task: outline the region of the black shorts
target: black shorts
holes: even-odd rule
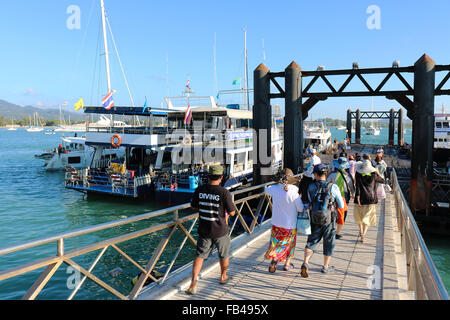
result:
[[[230,253],[231,239],[230,241],[230,236],[226,235],[218,239],[206,238],[199,236],[197,242],[196,257],[205,259],[209,259],[208,258],[212,251],[214,246],[217,248],[220,260],[223,260],[229,257]]]

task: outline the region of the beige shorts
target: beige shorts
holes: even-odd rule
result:
[[[375,226],[376,224],[376,204],[358,206],[360,205],[356,204],[355,203],[354,210],[354,216],[355,222],[359,224],[362,223],[369,226]]]

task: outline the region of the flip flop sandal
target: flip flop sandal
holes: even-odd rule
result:
[[[275,273],[276,271],[276,269],[277,261],[272,261],[268,270],[271,273]]]
[[[322,267],[321,272],[326,274],[334,272],[335,269],[334,266],[332,266],[328,268]]]
[[[291,262],[289,265],[285,265],[283,268],[284,271],[288,271],[294,268],[294,266]]]
[[[189,288],[184,292],[188,295],[195,295],[197,292],[197,288],[192,289]]]
[[[233,279],[230,275],[225,282],[219,282],[221,285],[225,285],[229,283],[232,279]]]
[[[308,266],[306,264],[302,264],[301,268],[301,272],[300,273],[303,278],[307,278],[309,277],[308,274]]]

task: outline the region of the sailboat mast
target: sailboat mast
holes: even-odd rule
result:
[[[101,2],[101,6],[102,24],[103,32],[105,56],[106,71],[107,79],[107,83],[108,93],[111,92],[111,86],[110,71],[109,58],[108,45],[106,27],[105,9],[104,4],[104,0],[100,0]]]
[[[249,103],[248,84],[248,72],[247,53],[247,29],[244,29],[245,39],[245,77],[245,92],[246,98],[247,108],[249,111]]]

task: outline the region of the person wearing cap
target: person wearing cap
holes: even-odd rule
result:
[[[311,165],[313,166],[317,166],[315,165],[321,164],[321,159],[317,156],[317,152],[316,149],[311,149]]]
[[[336,228],[336,216],[333,212],[331,222],[327,225],[321,226],[314,224],[311,220],[311,233],[308,237],[304,253],[304,261],[301,267],[301,276],[307,279],[308,275],[309,261],[313,254],[315,249],[321,240],[323,239],[323,246],[324,264],[321,270],[321,272],[326,274],[334,271],[334,266],[330,266],[329,264],[334,251]],[[328,170],[327,166],[323,164],[315,165],[313,172],[316,181],[310,185],[308,189],[308,193],[309,203],[311,204],[317,192],[322,188],[329,188],[333,203],[339,208],[344,208],[344,202],[339,189],[337,185],[326,182],[326,174]]]
[[[296,229],[298,212],[303,212],[303,204],[299,194],[299,188],[295,185],[300,181],[295,178],[291,169],[285,168],[277,178],[278,183],[265,188],[265,193],[272,198],[272,229],[269,247],[265,255],[265,259],[272,259],[269,268],[269,273],[275,273],[277,262],[285,262],[283,270],[287,271],[294,267],[290,262],[294,254],[296,242],[297,231]]]
[[[229,282],[230,278],[227,273],[229,263],[230,245],[230,240],[227,219],[227,213],[231,216],[235,215],[236,210],[231,193],[226,189],[221,186],[224,170],[222,166],[212,166],[209,170],[209,180],[208,184],[198,187],[194,193],[191,203],[191,207],[194,211],[198,210],[199,214],[198,236],[196,252],[196,257],[193,264],[192,277],[191,284],[186,293],[191,295],[196,293],[196,287],[197,279],[202,267],[204,260],[208,258],[214,246],[218,251],[220,261],[221,273],[220,283],[225,284]]]
[[[342,237],[341,232],[347,216],[348,206],[351,197],[354,193],[354,182],[352,177],[347,171],[350,167],[349,163],[345,157],[341,156],[334,164],[335,169],[328,175],[327,181],[337,185],[338,186],[344,201],[344,208],[340,209],[339,207],[337,210],[338,215],[337,220],[336,239],[341,239]]]
[[[365,236],[369,227],[375,225],[376,225],[376,205],[378,202],[376,183],[384,183],[384,179],[379,174],[376,168],[373,167],[371,163],[370,158],[367,154],[363,154],[363,161],[356,164],[356,186],[354,203],[356,204],[354,210],[354,218],[359,227],[360,235],[359,233],[360,240],[363,244],[365,241]]]

